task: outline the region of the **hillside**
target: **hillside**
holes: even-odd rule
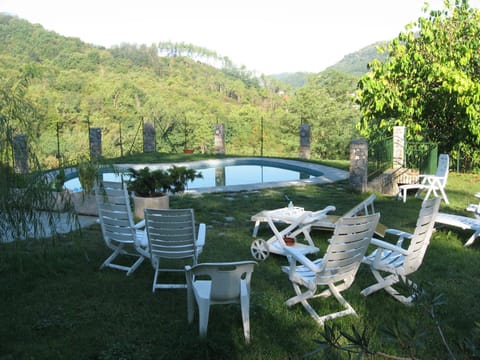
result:
[[[248,70],[236,68],[228,58],[218,57],[214,51],[183,43],[161,43],[149,45],[123,44],[109,49],[84,43],[78,39],[65,37],[18,18],[0,13],[0,103],[12,101],[1,96],[18,90],[12,84],[23,79],[28,81],[28,92],[18,92],[36,111],[27,118],[14,118],[15,114],[8,113],[8,107],[0,108],[0,118],[10,119],[1,125],[15,123],[16,132],[26,132],[30,140],[32,149],[46,166],[57,166],[61,163],[75,161],[89,153],[89,129],[94,127],[102,130],[103,156],[112,157],[143,151],[142,130],[145,122],[153,123],[156,130],[157,152],[180,153],[185,147],[192,148],[197,152],[208,153],[213,151],[213,129],[217,123],[225,124],[228,154],[296,157],[298,153],[298,133],[300,123],[311,124],[312,156],[336,158],[345,154],[348,142],[358,120],[358,115],[347,94],[354,90],[354,83],[350,78],[327,74],[318,78],[299,96],[282,82],[270,77],[257,78]],[[12,130],[0,127],[0,134],[3,129],[7,134]],[[336,136],[329,136],[329,128]]]
[[[377,47],[385,44],[385,42],[378,42],[363,48],[355,52],[344,56],[342,60],[326,69],[327,70],[336,70],[357,77],[361,77],[368,71],[367,66],[373,59],[379,59],[380,61],[384,61],[387,55],[378,53]]]

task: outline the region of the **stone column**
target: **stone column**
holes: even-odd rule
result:
[[[368,179],[368,144],[366,140],[362,139],[353,139],[350,143],[350,184],[353,189],[364,193],[367,189]]]
[[[146,122],[144,125],[143,134],[144,139],[143,141],[144,153],[155,152],[156,150],[156,132],[154,126],[154,124],[150,122]]]
[[[215,125],[214,146],[214,153],[217,154],[225,154],[225,129],[224,124],[217,124]]]
[[[90,140],[90,158],[93,159],[97,158],[102,156],[102,137],[101,128],[90,128],[89,134]]]
[[[29,169],[28,160],[28,153],[27,140],[26,135],[22,134],[14,135],[13,141],[14,157],[15,167],[15,171],[19,173],[24,173],[22,174],[28,173]]]
[[[406,128],[403,126],[394,126],[393,131],[393,169],[398,169],[403,167],[405,163],[405,132]]]
[[[310,159],[310,125],[306,124],[302,124],[300,127],[300,139],[299,158],[302,159]]]

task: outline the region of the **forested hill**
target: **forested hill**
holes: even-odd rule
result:
[[[143,146],[141,132],[144,122],[151,122],[155,125],[158,151],[177,152],[187,147],[199,152],[213,152],[213,130],[216,123],[226,124],[227,153],[241,155],[298,156],[298,126],[303,122],[312,125],[312,156],[335,158],[344,155],[348,141],[352,136],[358,114],[352,105],[351,96],[356,85],[356,79],[334,71],[316,75],[299,94],[292,92],[290,87],[271,77],[256,77],[245,68],[238,68],[226,57],[219,56],[213,51],[188,44],[159,42],[151,45],[122,44],[109,49],[85,43],[78,39],[65,37],[16,17],[0,13],[0,87],[4,94],[14,91],[13,80],[28,76],[30,80],[26,97],[36,110],[26,129],[1,107],[0,118],[10,119],[10,131],[27,132],[38,155],[49,166],[56,165],[58,157],[66,161],[73,160],[88,153],[88,128],[97,127],[102,129],[103,154],[107,157],[141,151]],[[0,103],[9,99],[0,97]]]
[[[337,63],[327,68],[325,71],[333,70],[350,75],[354,77],[359,78],[368,72],[367,65],[374,59],[385,60],[386,55],[377,51],[377,48],[385,44],[385,42],[377,42],[361,49],[358,51],[345,55],[343,59]],[[293,88],[299,88],[303,87],[314,73],[300,72],[293,73],[281,73],[272,75],[277,79],[289,85]]]

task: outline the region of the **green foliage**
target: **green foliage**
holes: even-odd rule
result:
[[[74,162],[78,155],[88,148],[89,128],[102,128],[102,155],[108,158],[143,152],[142,127],[145,122],[153,123],[156,131],[156,150],[160,152],[179,153],[186,147],[194,149],[196,153],[208,154],[213,152],[214,138],[213,131],[215,124],[224,123],[226,130],[226,148],[229,154],[296,157],[298,153],[299,114],[288,113],[289,102],[297,97],[289,86],[271,77],[265,76],[258,77],[243,67],[236,68],[231,60],[210,50],[189,44],[164,42],[148,45],[124,44],[108,49],[83,43],[78,39],[67,38],[17,18],[0,13],[0,75],[10,78],[20,72],[21,67],[29,68],[34,77],[24,91],[37,114],[21,114],[22,118],[30,124],[36,154],[45,167],[58,167],[63,163]],[[337,158],[344,150],[357,116],[343,111],[348,108],[354,113],[350,99],[336,99],[330,106],[329,115],[317,124],[317,119],[309,119],[314,127],[321,126],[314,134],[323,134],[312,140],[320,148],[312,152],[313,156]],[[310,113],[320,114],[325,110],[322,104],[329,101],[329,93],[310,86],[308,98],[320,96]],[[347,131],[338,131],[330,137],[327,132],[337,124],[347,124]],[[337,139],[325,145],[323,141],[330,138]]]
[[[453,154],[460,148],[471,160],[478,163],[480,138],[480,86],[478,80],[480,69],[480,14],[478,10],[470,7],[466,0],[457,0],[453,5],[451,1],[445,1],[446,9],[439,11],[430,11],[427,17],[420,18],[383,49],[389,55],[384,62],[375,60],[369,64],[369,73],[362,77],[358,86],[357,99],[362,115],[360,126],[362,134],[370,139],[383,138],[391,135],[393,126],[398,125],[407,126],[407,140],[434,142],[438,143],[440,152]]]
[[[79,180],[84,194],[93,194],[95,186],[99,180],[99,164],[94,160],[89,160],[83,158],[83,159],[79,160],[77,165],[78,175]]]
[[[150,171],[149,166],[139,170],[132,168],[127,169],[131,180],[128,183],[128,189],[134,192],[137,196],[146,197],[150,197],[161,196],[165,194],[172,194],[184,191],[189,180],[192,181],[196,178],[200,178],[204,176],[195,169],[179,166],[172,165],[171,167],[165,170],[159,169]]]

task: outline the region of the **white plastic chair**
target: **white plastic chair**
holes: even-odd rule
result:
[[[397,300],[405,304],[411,303],[415,298],[415,292],[416,284],[406,278],[411,274],[418,270],[422,263],[432,235],[436,218],[440,204],[441,198],[437,197],[422,201],[422,205],[413,234],[404,231],[393,229],[387,229],[386,232],[397,236],[398,240],[396,244],[392,244],[388,242],[375,239],[372,239],[372,245],[379,247],[369,255],[364,258],[363,263],[368,264],[376,280],[378,282],[362,290],[361,294],[367,296],[379,290],[384,289]],[[401,282],[409,285],[414,289],[413,294],[407,297],[399,293],[393,286]],[[408,240],[408,248],[402,247],[404,240]]]
[[[177,267],[163,267],[162,262],[180,262],[181,259],[190,259],[193,265],[197,265],[198,257],[203,250],[205,242],[206,228],[205,224],[199,224],[198,233],[195,226],[194,209],[145,209],[145,222],[148,244],[149,257],[155,270],[152,288],[152,292],[159,289],[187,288],[187,284],[183,283],[157,283],[159,272],[183,272],[185,264],[183,263]]]
[[[436,197],[441,195],[446,204],[450,204],[448,198],[445,192],[445,188],[447,183],[449,168],[449,155],[445,154],[439,155],[437,170],[434,175],[424,174],[419,175],[419,184],[407,184],[399,186],[399,193],[398,195],[405,203],[408,191],[417,188],[416,197],[419,198],[422,192],[426,190],[425,201],[432,193]]]
[[[251,278],[256,262],[252,261],[243,261],[239,262],[217,263],[209,263],[199,264],[192,267],[188,266],[185,267],[188,290],[188,319],[189,323],[193,322],[194,314],[194,298],[198,304],[199,316],[199,331],[201,337],[205,337],[207,333],[208,323],[209,319],[210,305],[236,303],[240,304],[242,316],[244,334],[247,344],[250,340],[250,319],[249,321],[250,286]]]
[[[356,313],[352,306],[345,299],[340,293],[352,285],[359,267],[369,245],[380,217],[379,213],[369,215],[338,219],[333,236],[323,258],[312,261],[293,248],[285,248],[290,265],[282,267],[282,271],[288,274],[296,295],[286,301],[286,305],[290,307],[298,303],[302,304],[309,313],[317,322],[321,326],[328,320]],[[343,306],[344,310],[320,316],[308,302],[318,297],[328,297],[332,295]],[[328,287],[321,292],[317,294],[318,287]]]
[[[457,227],[463,230],[469,230],[474,231],[464,245],[466,247],[471,246],[480,235],[480,204],[469,204],[466,209],[467,211],[472,212],[475,218],[460,215],[438,212],[435,222],[439,224],[455,227]],[[480,193],[476,193],[475,196],[480,198]]]
[[[100,268],[108,267],[125,271],[127,275],[132,274],[140,265],[148,255],[145,234],[143,230],[145,223],[142,221],[136,224],[134,223],[126,185],[119,183],[114,184],[108,183],[102,183],[95,188],[95,196],[103,238],[105,243],[113,252],[103,263]],[[131,265],[127,266],[115,262],[120,255],[132,257],[137,260]]]

